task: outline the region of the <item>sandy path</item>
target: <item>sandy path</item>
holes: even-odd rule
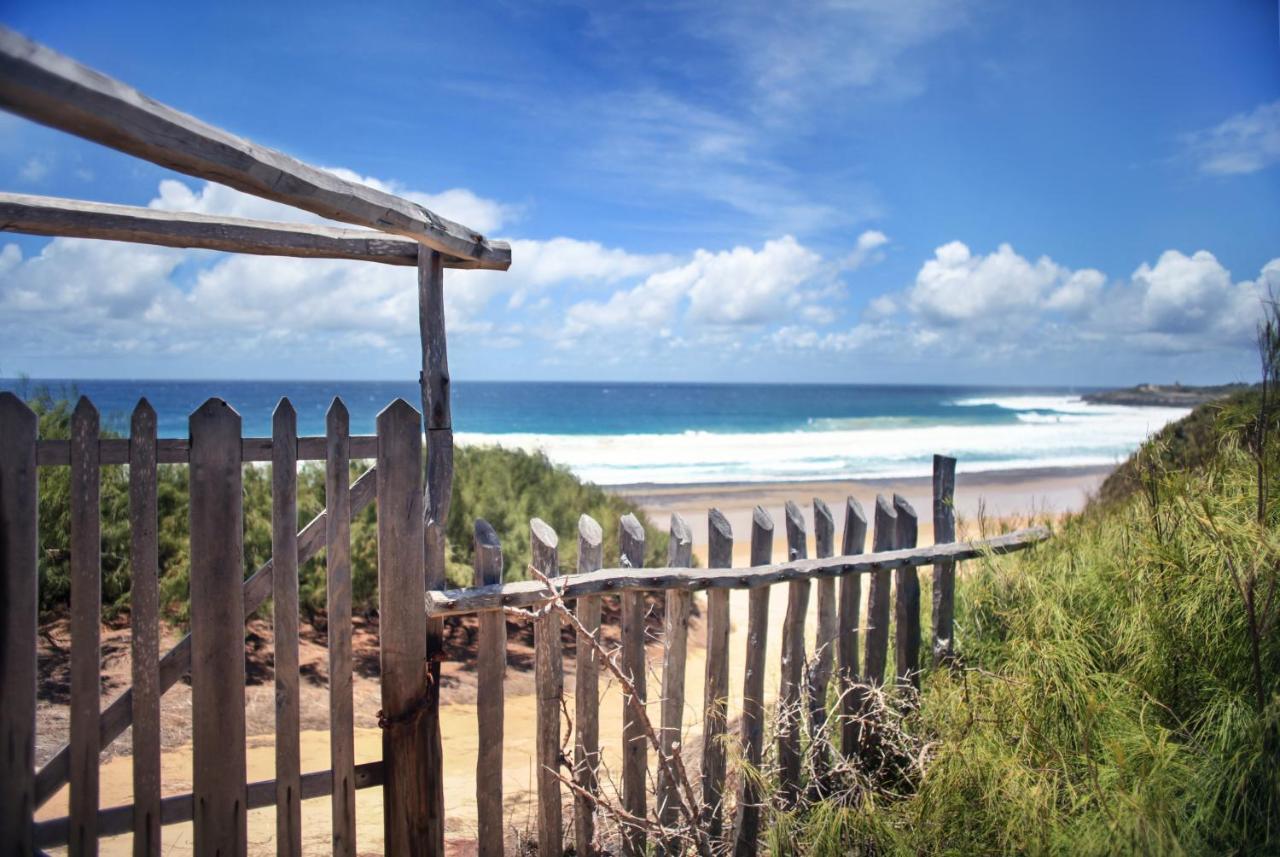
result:
[[[706,564],[706,509],[715,505],[727,515],[735,534],[735,565],[747,565],[751,508],[761,502],[774,518],[776,534],[783,531],[783,501],[794,497],[811,519],[810,497],[823,497],[835,515],[838,540],[844,517],[844,496],[852,491],[870,513],[876,492],[902,492],[920,513],[920,543],[932,540],[930,487],[927,480],[900,480],[895,483],[813,483],[801,485],[626,489],[658,523],[677,510],[692,524],[698,560]],[[1022,479],[961,477],[957,499],[958,513],[971,524],[981,507],[989,514],[1025,513],[1033,509],[1062,512],[1078,509],[1104,476],[1100,470],[1042,474]],[[475,705],[452,700],[446,690],[440,716],[443,739],[448,851],[471,854],[475,820],[477,734]],[[508,814],[508,841],[531,833],[528,820],[534,813],[534,702],[526,675],[509,676],[506,702],[503,791]],[[686,681],[685,746],[700,745],[705,661],[702,625],[692,630]],[[623,697],[607,675],[601,681],[600,737],[606,771],[619,771]],[[748,593],[736,590],[731,596],[730,719],[737,719],[741,707]],[[381,789],[357,791],[358,840],[360,853],[382,853]],[[781,618],[786,610],[786,585],[772,586],[766,661],[766,688],[771,697],[779,686]],[[132,801],[131,759],[121,754],[105,762],[100,773],[102,806],[126,805]],[[313,853],[327,850],[330,836],[329,801],[325,798],[303,802],[304,847]],[[191,789],[191,748],[189,744],[165,752],[162,762],[165,794],[180,794]],[[250,739],[246,762],[251,782],[274,776],[274,753],[270,735]],[[268,808],[249,812],[250,853],[274,853],[274,811]],[[328,769],[328,732],[308,729],[300,735],[303,771]],[[375,728],[356,729],[356,763],[381,759],[381,732]],[[165,854],[191,854],[191,824],[164,827]],[[648,684],[652,719],[658,720],[656,700],[660,686],[661,646],[650,646]],[[66,788],[37,813],[41,819],[66,815]],[[131,836],[102,840],[101,851],[106,855],[130,853]],[[572,799],[564,792],[566,833],[571,834]],[[813,649],[815,598],[810,596],[809,650]],[[566,693],[573,694],[572,660],[566,659]],[[785,557],[785,539],[775,540],[775,559]]]

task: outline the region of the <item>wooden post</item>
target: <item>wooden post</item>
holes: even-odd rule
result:
[[[706,593],[706,656],[702,761],[702,794],[705,823],[709,840],[715,845],[723,835],[723,793],[727,770],[727,749],[725,745],[729,686],[730,590],[714,588]],[[731,527],[726,517],[716,508],[708,513],[708,567],[713,568],[731,568],[733,563],[733,539]]]
[[[935,667],[951,660],[955,657],[954,617],[955,563],[947,562],[933,565],[932,612],[932,653]],[[956,541],[956,526],[954,499],[956,458],[935,455],[933,459],[933,520],[935,545]]]
[[[878,685],[883,684],[887,658],[890,608],[891,570],[872,571],[868,599],[864,677],[867,682]],[[876,503],[873,542],[873,550],[877,552],[893,550],[895,546],[897,516],[888,499],[877,494]]]
[[[822,577],[817,582],[817,628],[814,659],[809,676],[809,720],[814,776],[810,786],[810,794],[813,799],[820,798],[829,763],[824,744],[832,739],[823,735],[827,721],[826,701],[828,688],[832,675],[838,638],[837,609],[837,585],[835,577]],[[818,498],[813,498],[815,553],[816,558],[828,558],[834,556],[834,519],[826,503]]]
[[[586,635],[596,638],[600,629],[601,601],[599,594],[578,598],[575,606],[576,614],[582,629],[577,631],[576,652],[575,710],[577,727],[575,733],[574,779],[578,786],[591,795],[598,794],[599,734],[599,666],[597,652]],[[595,520],[584,514],[578,521],[578,556],[577,573],[582,574],[599,569],[603,563],[602,528]],[[594,857],[599,851],[595,842],[595,804],[581,794],[575,796],[575,853],[584,857]]]
[[[68,852],[72,855],[98,854],[97,815],[99,800],[99,763],[98,740],[100,713],[100,669],[101,576],[99,418],[97,410],[87,398],[81,396],[71,417],[70,524],[71,577],[70,740],[72,755],[69,814],[73,822]]]
[[[839,597],[839,634],[838,651],[839,659],[842,721],[841,750],[846,759],[856,753],[859,732],[857,719],[863,707],[863,692],[854,686],[859,680],[858,651],[859,618],[861,607],[861,574],[853,573],[842,576]],[[843,555],[858,555],[864,551],[868,520],[859,502],[851,496],[846,500],[846,512],[841,551]]]
[[[400,398],[382,411],[377,417],[378,454],[376,463],[381,686],[384,777],[384,825],[386,854],[419,856],[431,853],[438,832],[429,813],[433,775],[427,764],[431,756],[432,731],[426,712],[430,679],[425,663],[427,623],[423,615],[422,596],[424,589],[421,434],[420,414]]]
[[[194,837],[196,857],[228,857],[247,853],[245,727],[245,642],[243,596],[243,536],[240,415],[220,399],[210,399],[190,416],[190,519],[191,565],[190,579],[192,667]]]
[[[356,857],[356,840],[354,750],[352,606],[350,511],[349,414],[341,399],[335,397],[326,416],[326,506],[329,512],[326,519],[326,606],[329,670],[330,747],[332,779],[331,809],[333,854],[337,857]]]
[[[538,616],[534,625],[535,657],[537,795],[538,799],[538,853],[557,855],[563,853],[563,826],[560,781],[558,776],[560,757],[560,716],[563,693],[562,653],[560,639],[561,617],[558,612],[550,611]],[[530,520],[530,540],[533,567],[550,579],[558,576],[558,536],[550,526],[538,518]]]
[[[665,592],[664,657],[661,706],[660,751],[668,761],[681,749],[688,628],[692,594],[688,590],[670,589]],[[692,566],[692,534],[689,526],[680,514],[672,513],[668,546],[668,566],[675,568]],[[658,817],[664,827],[674,827],[680,816],[679,807],[681,800],[678,783],[666,774],[660,767],[657,791]],[[675,854],[679,849],[675,843],[661,843],[659,853]]]
[[[439,252],[423,247],[419,249],[418,276],[422,369],[420,377],[427,450],[427,474],[423,513],[424,519],[425,583],[427,590],[443,589],[445,584],[446,556],[446,532],[453,480],[453,437],[451,425],[450,380],[446,345],[442,258]],[[443,620],[429,617],[426,621],[427,668],[430,677],[423,709],[429,737],[426,757],[422,760],[429,770],[426,815],[431,835],[428,852],[431,857],[444,857],[444,814],[442,740],[439,722],[440,661],[443,657]]]
[[[160,737],[158,550],[157,511],[156,412],[145,398],[139,401],[132,415],[129,445],[129,515],[131,535],[131,578],[130,601],[132,700],[132,751],[134,799],[133,822],[133,853],[135,857],[157,857],[160,853],[161,768]]]
[[[297,545],[297,443],[296,412],[288,398],[281,398],[273,415],[272,452],[272,524],[274,667],[276,716],[276,849],[278,857],[298,857],[301,853],[301,796],[299,661],[299,607]]]
[[[623,810],[641,819],[646,816],[647,738],[643,726],[632,710],[633,703],[624,697],[622,796]],[[645,594],[639,590],[628,590],[621,594],[621,629],[622,645],[621,668],[632,684],[638,704],[646,703]],[[619,531],[619,548],[622,565],[634,568],[644,567],[645,535],[643,527],[634,515],[628,514],[621,517]],[[647,837],[644,828],[627,827],[623,831],[623,853],[639,857],[647,851]]]
[[[503,789],[504,692],[503,684],[506,665],[506,619],[501,609],[478,613],[477,691],[478,747],[476,777],[477,817],[477,848],[479,857],[502,857],[504,844]],[[485,586],[502,582],[504,565],[499,539],[491,524],[479,518],[474,527],[474,586]]]
[[[13,392],[0,392],[0,636],[0,742],[6,751],[0,754],[0,840],[12,854],[28,855],[34,852],[35,781],[34,777],[37,677],[38,486],[36,452],[38,418]]]
[[[778,704],[777,743],[780,772],[781,799],[785,807],[795,806],[799,796],[801,773],[800,733],[803,703],[801,699],[805,662],[805,623],[808,609],[810,582],[806,579],[789,581],[788,586],[788,605],[782,631],[781,681]],[[793,501],[786,501],[785,514],[789,559],[807,559],[807,546],[804,517]]]
[[[920,622],[921,602],[917,568],[913,566],[905,566],[897,570],[895,609],[895,658],[898,683],[902,688],[910,687],[918,692],[920,685],[920,659],[921,631]],[[902,495],[894,494],[894,505],[897,518],[895,548],[915,548],[917,544],[917,516],[909,502]]]
[[[740,725],[743,761],[755,771],[759,770],[763,756],[764,708],[764,678],[768,631],[768,616],[771,587],[763,586],[749,590],[748,636],[745,663],[743,705]],[[760,813],[763,798],[754,775],[740,776],[735,823],[734,857],[754,857],[758,850]],[[763,508],[757,505],[753,511],[751,542],[751,563],[754,567],[772,563],[774,525],[772,519]]]

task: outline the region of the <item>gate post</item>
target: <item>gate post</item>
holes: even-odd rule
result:
[[[37,683],[37,581],[38,577],[36,415],[13,393],[0,391],[0,644],[0,741],[6,752],[0,755],[0,841],[14,853],[33,853],[34,771]]]
[[[431,732],[427,662],[427,640],[424,595],[425,587],[421,420],[419,412],[399,398],[377,416],[378,451],[376,463],[381,693],[382,707],[379,719],[383,734],[385,853],[392,855],[423,855],[431,853],[433,831],[429,802],[431,791],[429,761]]]

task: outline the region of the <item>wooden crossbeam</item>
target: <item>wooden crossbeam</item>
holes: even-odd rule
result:
[[[330,219],[405,236],[447,255],[505,269],[510,263],[510,248],[408,200],[315,168],[276,150],[254,144],[158,102],[127,85],[0,26],[0,107],[39,123],[65,131],[177,171],[299,208]]]
[[[99,835],[103,837],[122,835],[134,831],[133,805],[124,805],[97,810],[96,815]],[[69,841],[71,822],[70,817],[61,817],[35,823],[35,841],[39,848],[52,848],[66,845]],[[193,821],[194,813],[194,802],[192,793],[164,797],[160,803],[160,824],[164,826]],[[300,778],[299,801],[329,796],[332,792],[332,771],[326,770],[303,774]],[[274,806],[276,780],[250,782],[246,788],[246,808],[250,810]],[[382,760],[355,765],[354,786],[356,790],[379,787],[384,784],[384,768]]]
[[[420,243],[411,239],[371,230],[315,224],[286,223],[181,212],[52,197],[0,192],[0,231],[47,236],[112,240],[172,247],[303,258],[319,258],[364,261],[400,266],[416,266]],[[510,261],[477,261],[442,254],[443,267],[465,269],[488,268],[506,269]]]
[[[800,560],[743,569],[645,568],[614,568],[555,579],[555,590],[565,599],[609,592],[631,592],[649,590],[753,589],[777,583],[967,560],[989,553],[997,555],[1025,549],[1050,537],[1049,529],[1037,526],[986,539],[851,556]],[[547,586],[536,580],[525,580],[498,585],[456,590],[426,592],[426,612],[432,618],[510,607],[527,607],[547,601]]]
[[[65,466],[70,463],[71,445],[70,440],[42,439],[37,442],[37,461],[39,466]],[[116,465],[129,463],[130,438],[99,438],[98,443],[98,464],[103,465]],[[165,438],[157,441],[157,462],[161,464],[186,464],[190,458],[190,441],[185,438]],[[269,437],[246,437],[241,439],[241,461],[246,462],[268,462],[272,460],[273,440]],[[296,456],[298,460],[327,460],[326,437],[297,437]],[[377,438],[372,435],[350,436],[350,458],[354,460],[366,460],[376,458]]]

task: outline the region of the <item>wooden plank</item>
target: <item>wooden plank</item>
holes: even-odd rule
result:
[[[427,650],[426,623],[415,603],[425,585],[423,545],[423,500],[420,414],[405,401],[399,398],[378,414],[377,506],[381,692],[383,733],[385,853],[401,855],[428,854],[437,835],[428,805],[431,791],[427,766],[432,729],[423,713],[429,693],[424,657]]]
[[[133,815],[131,806],[118,806],[98,811],[99,834],[103,837],[123,835],[133,831]],[[67,844],[70,828],[70,818],[62,817],[38,822],[35,826],[35,845],[40,848],[55,848]],[[189,793],[162,798],[161,805],[160,823],[164,826],[190,822],[194,816],[193,795]],[[300,783],[301,800],[307,800],[329,796],[332,780],[329,771],[303,773]],[[275,806],[275,780],[264,780],[248,784],[246,806],[250,810]],[[356,790],[384,786],[383,761],[361,763],[356,768]]]
[[[36,806],[41,806],[68,781],[70,766],[70,746],[64,744],[36,774],[35,786]],[[132,689],[127,689],[112,701],[102,713],[98,748],[104,751],[132,722]],[[191,638],[189,634],[159,659],[160,695],[189,673],[191,662]],[[273,582],[273,560],[269,560],[244,582],[244,616],[246,620],[261,607],[272,594]],[[327,512],[323,509],[298,534],[298,563],[302,564],[315,557],[324,546]],[[370,468],[351,487],[351,517],[360,514],[374,499],[376,480],[376,468]]]
[[[67,466],[70,462],[70,440],[38,440],[38,466]],[[157,440],[157,463],[162,464],[189,464],[190,448],[188,439],[165,438]],[[105,438],[99,440],[99,465],[118,465],[130,463],[129,441],[125,439]],[[245,437],[241,442],[241,456],[243,462],[269,462],[273,460],[272,438]],[[298,460],[325,460],[327,456],[327,437],[299,437],[296,442],[296,456]],[[376,455],[376,435],[363,435],[350,437],[351,459],[373,459]]]
[[[227,857],[247,854],[245,726],[245,642],[243,589],[243,551],[242,480],[239,450],[241,418],[221,399],[210,399],[190,416],[191,457],[190,480],[191,603],[193,747],[194,840],[196,857]]]
[[[633,702],[624,689],[623,735],[622,806],[625,812],[642,819],[647,813],[647,792],[648,740],[642,724],[632,711]],[[632,684],[636,701],[643,706],[647,700],[647,669],[645,643],[645,593],[640,590],[626,590],[621,595],[621,668]],[[642,525],[634,515],[628,514],[621,517],[619,531],[619,549],[621,561],[630,568],[643,568],[645,555],[645,533]],[[623,853],[637,857],[646,853],[647,837],[644,829],[630,827],[623,829]]]
[[[589,574],[566,576],[557,579],[555,589],[566,600],[593,594],[672,589],[755,589],[785,582],[835,576],[887,572],[899,567],[929,565],[942,561],[959,562],[987,554],[1000,555],[1025,549],[1049,538],[1049,530],[1036,526],[989,538],[909,549],[778,563],[755,569],[634,569],[629,567],[604,569]],[[508,607],[528,608],[547,601],[546,588],[537,582],[517,581],[496,586],[427,592],[426,611],[434,618]]]
[[[33,813],[36,805],[34,773],[37,686],[38,544],[38,487],[36,454],[37,416],[12,392],[0,392],[0,636],[0,741],[6,752],[0,754],[0,840],[15,854],[31,854],[34,848]]]
[[[888,567],[872,572],[868,597],[866,643],[864,677],[867,682],[878,685],[883,684],[887,659],[890,616],[891,571]],[[882,495],[877,495],[874,526],[873,551],[888,551],[895,549],[897,516],[889,500]]]
[[[841,702],[841,749],[844,757],[852,757],[856,751],[859,733],[857,717],[863,706],[863,693],[857,685],[860,680],[858,635],[860,630],[861,592],[861,575],[851,574],[842,577],[839,595],[839,635],[837,648],[839,659]],[[860,555],[865,548],[867,520],[861,504],[851,495],[847,498],[841,551],[846,555]]]
[[[811,584],[808,579],[790,581],[788,585],[788,604],[782,631],[782,660],[777,722],[777,745],[781,799],[784,807],[793,807],[799,798],[802,760],[800,735],[802,716],[801,691],[804,685],[805,651],[805,628]],[[794,502],[788,500],[785,505],[785,517],[789,557],[794,561],[807,559],[805,523],[802,512]]]
[[[900,687],[911,687],[918,692],[920,684],[920,665],[921,627],[920,623],[921,601],[917,567],[903,567],[896,570],[895,603],[895,659],[897,679]],[[918,526],[916,512],[909,502],[899,494],[895,494],[893,500],[897,517],[895,547],[902,548],[916,548]]]
[[[96,854],[98,849],[96,823],[99,799],[99,754],[96,738],[99,732],[101,651],[100,637],[101,601],[100,474],[98,459],[99,412],[86,397],[80,397],[71,418],[70,527],[71,572],[70,739],[71,752],[70,813],[74,825],[68,852],[73,855]]]
[[[576,600],[575,612],[582,628],[576,632],[575,737],[574,780],[587,794],[598,794],[599,738],[599,656],[587,635],[598,640],[601,615],[601,596],[589,595]],[[603,563],[602,529],[598,522],[584,514],[578,521],[578,574],[585,574],[599,569]],[[575,794],[575,853],[584,857],[595,857],[600,851],[595,840],[595,804],[582,794]]]
[[[418,271],[419,317],[422,365],[420,380],[427,451],[426,483],[423,509],[424,521],[425,583],[427,591],[444,589],[446,567],[446,532],[453,480],[453,438],[451,426],[450,395],[451,380],[448,367],[441,255],[425,248],[419,250]],[[442,746],[439,719],[440,660],[444,657],[443,620],[429,616],[425,625],[429,680],[423,714],[428,730],[427,756],[423,761],[428,770],[427,822],[432,832],[428,854],[432,857],[444,857],[444,788]]]
[[[477,849],[479,857],[502,857],[504,848],[503,788],[504,691],[503,685],[506,666],[506,619],[502,611],[488,611],[478,615],[477,676],[477,700],[478,742],[476,776],[477,822]],[[479,586],[500,583],[503,576],[503,557],[498,534],[487,521],[478,518],[474,526],[474,582]]]
[[[702,758],[702,794],[705,824],[711,843],[718,843],[723,835],[724,786],[727,772],[727,746],[729,678],[730,591],[725,589],[708,590],[706,614],[706,662],[704,686],[704,712]],[[712,568],[731,568],[733,563],[733,537],[729,520],[717,509],[710,509],[708,516],[708,566]]]
[[[161,846],[160,820],[161,768],[159,666],[158,519],[156,444],[157,416],[151,404],[144,398],[136,406],[131,419],[129,481],[129,499],[131,583],[130,596],[131,664],[133,700],[132,756],[134,828],[133,851],[135,857],[159,857]]]
[[[272,542],[273,568],[272,609],[274,637],[276,817],[276,852],[281,857],[298,857],[301,853],[300,778],[299,611],[297,545],[297,489],[296,412],[288,398],[282,398],[273,412],[272,508]]]
[[[811,755],[813,761],[814,775],[810,785],[810,798],[820,800],[829,763],[825,747],[831,736],[824,735],[827,719],[826,700],[832,674],[838,637],[837,610],[837,580],[829,577],[817,579],[817,622],[814,657],[808,675],[808,703]],[[820,498],[813,498],[815,549],[817,558],[829,558],[834,555],[834,519],[828,506]]]
[[[51,197],[0,192],[0,231],[47,236],[121,241],[161,246],[301,258],[341,259],[411,267],[417,264],[419,242],[378,231],[315,224],[287,223],[164,210]],[[445,268],[473,269],[483,266],[474,261],[445,255],[443,262]]]
[[[955,563],[941,562],[933,565],[932,608],[932,653],[934,666],[950,662],[955,658],[954,618]],[[933,523],[935,544],[955,541],[956,525],[954,501],[956,459],[936,454],[933,459]]]
[[[665,593],[664,654],[659,741],[660,751],[666,759],[671,759],[682,747],[682,721],[685,699],[684,695],[689,621],[692,593],[687,590],[669,590]],[[677,513],[673,513],[670,522],[668,549],[668,565],[672,567],[689,567],[692,563],[692,532],[686,521]],[[663,827],[675,827],[680,817],[680,803],[679,784],[662,769],[660,765],[656,796],[658,817]],[[681,850],[677,842],[659,843],[659,853],[676,854]]]
[[[538,854],[561,854],[563,850],[563,827],[560,780],[558,775],[560,755],[560,716],[563,694],[563,672],[560,639],[561,617],[558,612],[550,611],[536,618],[534,625],[536,709],[536,747],[538,814]],[[531,565],[549,579],[559,575],[558,536],[550,526],[538,518],[530,520]]]
[[[503,270],[510,266],[510,247],[444,218],[411,201],[303,163],[283,153],[251,143],[151,99],[128,86],[7,29],[0,29],[0,106],[33,121],[88,139],[165,167],[335,220],[406,236],[441,252]]]
[[[760,587],[750,591],[742,711],[740,727],[743,762],[754,771],[760,771],[763,755],[765,714],[764,701],[764,678],[768,635],[769,587]],[[733,840],[735,857],[754,857],[758,851],[761,811],[764,798],[755,775],[740,775]],[[753,511],[751,541],[751,565],[766,566],[772,563],[774,528],[772,519],[763,508],[757,505]]]
[[[332,512],[326,519],[326,610],[329,674],[330,752],[334,783],[331,797],[332,853],[338,857],[356,857],[356,819],[355,815],[352,615],[349,437],[349,413],[341,398],[335,397],[326,415],[328,450],[326,470],[326,508]]]

